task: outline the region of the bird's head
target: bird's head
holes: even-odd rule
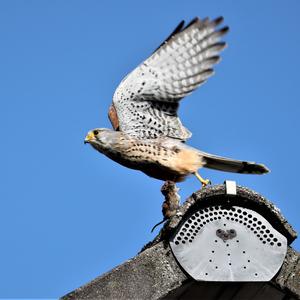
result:
[[[101,128],[97,128],[97,129],[90,130],[87,134],[84,141],[84,144],[88,143],[92,143],[97,141],[98,140],[99,140],[101,133],[102,129]]]
[[[115,134],[116,132],[110,129],[102,128],[96,128],[94,129],[89,131],[86,136],[84,142],[85,144],[88,143],[99,151],[103,150],[112,146],[112,145],[115,141]]]
[[[87,143],[93,144],[94,143],[101,142],[105,142],[105,141],[107,138],[107,136],[111,130],[110,129],[102,128],[96,128],[94,129],[89,131],[86,136],[84,141],[85,145]]]

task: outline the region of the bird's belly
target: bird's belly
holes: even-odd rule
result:
[[[139,170],[143,172],[147,175],[154,178],[166,181],[167,180],[178,182],[183,181],[186,176],[194,172],[199,168],[201,164],[197,157],[197,161],[191,159],[191,154],[188,155],[189,159],[187,159],[186,155],[183,151],[177,152],[168,151],[162,154],[158,155],[134,155],[122,152],[106,153],[107,156],[118,163],[128,168]]]
[[[190,175],[188,174],[182,174],[175,172],[172,169],[160,167],[158,169],[157,165],[152,165],[154,166],[149,166],[149,167],[142,170],[142,172],[151,177],[154,178],[165,181],[170,180],[168,181],[179,182],[184,181],[187,175]]]

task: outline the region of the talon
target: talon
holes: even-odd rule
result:
[[[205,187],[206,185],[210,185],[211,183],[212,182],[208,179],[204,179],[202,182],[202,186]]]
[[[212,184],[210,180],[208,179],[203,179],[198,172],[195,172],[194,174],[201,183],[202,184],[202,188],[208,185],[211,185]]]

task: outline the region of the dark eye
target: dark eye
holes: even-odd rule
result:
[[[95,130],[93,131],[94,135],[98,135],[99,131],[97,130]]]

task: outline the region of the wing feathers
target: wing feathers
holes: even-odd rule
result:
[[[229,28],[225,27],[219,30],[214,31],[214,27],[212,27],[210,23],[207,28],[203,24],[205,23],[201,23],[197,28],[191,28],[190,32],[183,31],[176,35],[171,38],[169,43],[163,44],[153,56],[148,59],[153,66],[159,66],[163,67],[167,65],[178,57],[177,62],[181,63],[185,60],[189,59],[194,56],[206,47],[214,43],[222,36],[228,32]],[[205,27],[202,29],[200,28]]]
[[[175,35],[179,32],[181,31],[184,26],[185,21],[183,20],[182,20],[173,31],[162,43],[154,52],[156,52],[160,47],[166,43]]]
[[[124,131],[136,137],[144,139],[165,136],[185,140],[191,135],[186,128],[183,127],[177,115],[177,105],[175,111],[173,104],[177,104],[184,97],[188,95],[207,80],[214,73],[213,68],[220,60],[219,54],[227,45],[220,40],[228,31],[228,27],[217,28],[223,22],[223,18],[220,17],[213,20],[195,18],[184,27],[184,22],[180,22],[170,35],[150,57],[133,71],[121,82],[114,95],[113,102],[117,112],[120,130]],[[166,105],[167,109],[162,109],[162,105]],[[168,110],[168,106],[172,106],[172,109]]]

